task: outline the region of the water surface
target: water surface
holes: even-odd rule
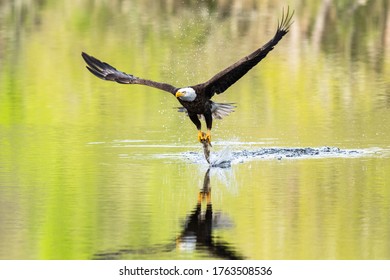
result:
[[[214,125],[212,157],[225,156],[232,161],[229,168],[210,168],[203,158],[195,127],[184,114],[176,112],[177,101],[170,95],[148,87],[119,85],[98,80],[85,69],[80,53],[85,51],[137,76],[184,86],[202,82],[266,42],[273,36],[284,1],[276,1],[271,7],[264,1],[232,1],[231,5],[221,1],[190,2],[174,1],[132,1],[29,1],[23,2],[1,1],[0,9],[0,259],[187,259],[233,258],[254,259],[390,259],[390,253],[390,90],[390,15],[387,1],[368,1],[360,6],[349,0],[342,5],[329,5],[332,1],[296,2],[294,23],[290,32],[260,64],[226,92],[213,98],[218,102],[235,102],[236,112]],[[308,148],[320,153],[306,156],[284,156],[283,151],[301,151]],[[258,156],[267,149],[281,151]],[[329,146],[335,153],[325,153]]]

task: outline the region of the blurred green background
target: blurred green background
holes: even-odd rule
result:
[[[212,203],[216,220],[220,215],[224,226],[214,226],[210,238],[228,243],[232,251],[248,259],[390,259],[390,111],[390,4],[388,0],[303,1],[221,0],[208,1],[144,0],[11,1],[0,0],[0,259],[89,259],[100,253],[113,252],[126,248],[117,258],[140,259],[191,259],[218,258],[205,243],[187,250],[174,246],[185,225],[184,221],[194,208],[207,165],[186,160],[182,153],[190,151],[202,153],[195,127],[184,115],[176,112],[177,101],[168,94],[148,87],[119,85],[98,80],[87,71],[80,55],[82,50],[134,75],[179,86],[193,85],[204,81],[268,41],[273,35],[284,8],[295,9],[294,22],[290,31],[265,59],[225,93],[214,97],[216,102],[236,102],[236,112],[221,121],[216,121],[213,129],[214,153],[230,145],[232,150],[267,147],[308,147],[335,146],[346,149],[364,149],[376,152],[364,157],[278,160],[258,160],[233,165],[230,169],[211,171]]]

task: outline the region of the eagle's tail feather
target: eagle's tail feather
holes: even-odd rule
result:
[[[222,118],[227,116],[231,113],[235,111],[233,110],[237,107],[233,104],[235,103],[217,103],[213,102],[212,105],[211,112],[212,110],[212,115],[213,119],[222,119]]]
[[[220,103],[212,102],[211,105],[211,110],[213,119],[221,119],[227,116],[231,113],[234,112],[234,108],[236,108],[237,107],[233,104],[235,103]],[[178,107],[178,112],[184,112],[187,114],[188,114],[187,109],[183,107]],[[199,116],[198,114],[199,119],[200,119],[204,116],[200,114]]]

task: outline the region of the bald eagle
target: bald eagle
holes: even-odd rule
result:
[[[243,58],[217,74],[207,81],[193,86],[177,87],[166,83],[162,83],[137,77],[118,70],[107,63],[101,61],[94,57],[82,52],[82,56],[87,64],[86,68],[93,74],[99,78],[105,80],[112,81],[123,84],[138,84],[153,87],[170,93],[176,97],[183,107],[179,107],[179,111],[186,112],[198,130],[198,140],[203,143],[211,143],[211,132],[213,119],[219,119],[231,113],[235,107],[230,103],[217,103],[210,100],[216,94],[221,94],[242,77],[252,68],[260,62],[288,32],[294,12],[290,13],[289,8],[285,14],[283,10],[281,21],[278,23],[277,30],[273,38],[267,43],[247,56]],[[200,119],[203,115],[207,128],[207,133],[202,132]]]

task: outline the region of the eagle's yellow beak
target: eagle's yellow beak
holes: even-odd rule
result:
[[[177,98],[180,97],[184,96],[185,94],[182,92],[181,91],[177,91],[175,95]]]

